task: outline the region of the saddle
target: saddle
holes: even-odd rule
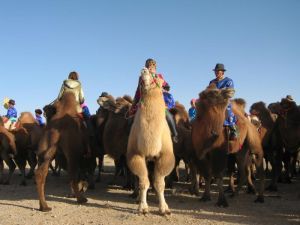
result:
[[[16,129],[17,127],[17,122],[16,118],[13,118],[9,119],[6,117],[2,117],[3,119],[4,127],[8,130],[10,131]]]

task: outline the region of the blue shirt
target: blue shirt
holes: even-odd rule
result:
[[[40,126],[44,126],[45,125],[45,121],[44,123],[42,116],[38,115],[36,115],[36,119],[38,123]]]
[[[192,107],[191,107],[188,112],[189,116],[189,120],[191,121],[195,119],[196,117],[196,108]]]
[[[13,107],[9,108],[8,108],[7,112],[6,117],[10,119],[11,118],[17,118],[17,110]]]
[[[171,94],[167,92],[163,92],[163,95],[165,103],[168,109],[174,108],[175,106],[175,102],[173,97],[172,94]]]
[[[215,83],[218,89],[229,88],[234,88],[233,80],[227,77],[225,77],[225,78],[219,81],[216,79],[211,80],[209,84],[214,83]]]
[[[210,81],[210,85],[211,83],[215,83],[217,88],[219,89],[230,88],[234,88],[233,80],[227,77],[225,77],[225,78],[219,81],[216,79]],[[232,107],[231,103],[229,103],[226,110],[227,115],[224,122],[224,126],[232,126],[236,124],[237,120],[237,119],[233,112],[232,111]]]

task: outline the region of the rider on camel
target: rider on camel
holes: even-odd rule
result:
[[[145,66],[153,76],[157,77],[163,80],[164,81],[162,87],[164,90],[169,89],[170,89],[170,87],[163,77],[162,74],[157,74],[156,71],[156,62],[155,60],[150,58],[151,59],[147,59],[145,63]],[[166,102],[166,119],[168,124],[171,131],[173,141],[176,143],[178,142],[178,136],[176,128],[175,122],[171,113],[169,112],[168,107],[168,102]],[[141,96],[140,89],[141,79],[140,77],[134,98],[132,106],[129,113],[130,115],[134,115],[138,108],[140,102]]]
[[[224,74],[226,70],[224,66],[224,64],[218,63],[217,63],[214,70],[216,78],[210,81],[210,85],[212,83],[214,83],[218,89],[232,88],[233,89],[234,88],[234,84],[232,79],[224,76]],[[226,113],[226,117],[224,122],[224,126],[228,127],[230,131],[229,138],[230,140],[234,140],[238,137],[238,133],[236,124],[237,120],[236,116],[233,114],[232,109],[232,105],[230,102],[227,107]]]

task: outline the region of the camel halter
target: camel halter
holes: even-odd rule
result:
[[[162,88],[159,84],[157,80],[158,78],[156,74],[153,74],[151,73],[152,80],[150,84],[150,88],[146,90],[146,94],[149,90],[153,89],[158,88],[162,89],[160,88]],[[141,88],[144,86],[144,82],[142,78],[140,88],[141,99],[140,100],[141,104],[142,102],[143,104],[144,100]],[[155,84],[155,86],[153,87],[151,87],[154,82]]]

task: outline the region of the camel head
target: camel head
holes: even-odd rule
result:
[[[268,105],[268,109],[274,114],[275,114],[279,115],[281,110],[280,102],[273,102],[275,103],[271,103]]]
[[[285,111],[288,111],[289,109],[296,108],[297,106],[295,101],[290,100],[286,98],[282,98],[280,104],[281,109]]]
[[[238,108],[244,112],[246,107],[246,101],[244,99],[240,98],[236,98],[234,99],[233,100],[233,101]]]
[[[106,95],[108,96],[102,96],[102,97],[100,96],[97,100],[97,102],[100,106],[101,107],[105,109],[107,109],[111,111],[114,111],[116,102],[115,103],[115,99],[110,95]]]
[[[261,127],[262,124],[261,123],[260,119],[255,115],[250,115],[251,123],[257,128]]]
[[[183,126],[189,129],[190,127],[189,119],[188,114],[188,113],[185,108],[183,104],[182,104],[177,101],[176,100],[175,107],[169,110],[174,117],[176,126]]]
[[[200,93],[199,98],[200,96],[200,102],[204,103],[205,105],[212,106],[218,106],[218,105],[226,107],[229,102],[229,99],[232,98],[235,92],[235,90],[230,88],[226,89],[218,89],[214,86],[216,85],[210,85],[207,89]]]
[[[131,107],[132,103],[132,102],[128,101],[130,100],[128,99],[124,96],[125,97],[120,97],[116,99],[116,107],[114,112],[118,114],[119,113],[126,114]]]
[[[261,112],[266,110],[266,104],[264,102],[260,101],[261,102],[257,102],[251,105],[250,110],[250,114],[253,115],[259,115]]]
[[[149,90],[157,87],[161,88],[163,83],[163,80],[159,78],[154,76],[155,75],[150,74],[149,70],[147,68],[143,68],[141,71],[141,76],[140,74],[141,82],[141,88],[143,92],[145,92],[149,91]]]
[[[43,114],[47,121],[48,122],[50,121],[54,114],[55,116],[56,112],[56,107],[52,104],[50,104],[43,107],[44,114],[43,112]]]
[[[229,102],[230,98],[234,95],[234,89],[217,89],[214,85],[210,85],[206,90],[202,91],[199,95],[199,100],[196,105],[197,109],[197,119],[201,120],[201,123],[209,123],[206,127],[207,132],[208,136],[212,137],[211,141],[219,136],[223,131],[223,125],[225,118],[225,111]]]

